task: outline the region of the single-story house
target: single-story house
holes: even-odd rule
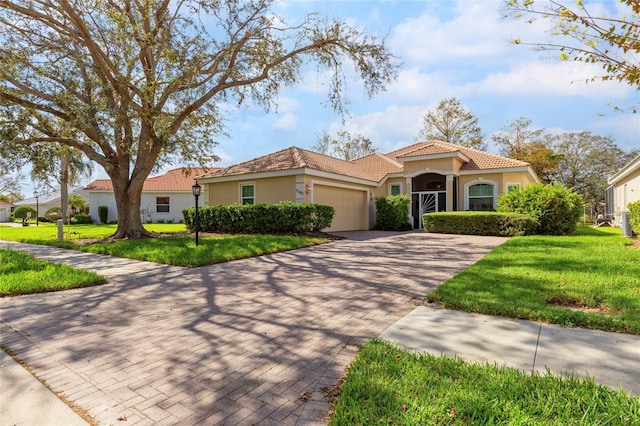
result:
[[[178,223],[182,218],[182,210],[189,207],[193,207],[195,202],[192,192],[192,187],[195,182],[195,176],[217,169],[213,168],[204,168],[194,167],[192,168],[178,168],[167,171],[164,175],[147,178],[144,183],[141,199],[141,219],[143,223],[151,223],[160,221]],[[108,222],[117,221],[117,209],[111,179],[97,179],[84,188],[89,193],[90,214],[95,223],[99,223],[98,206],[106,206],[108,210]],[[205,188],[200,198],[203,202],[208,198]]]
[[[627,207],[628,203],[634,202],[640,200],[640,156],[637,156],[631,161],[608,179],[609,186],[605,193],[605,214],[614,226],[622,227],[622,213],[628,211]]]
[[[61,207],[61,191],[53,191],[38,196],[38,198],[35,197],[15,202],[15,206],[18,207],[24,205],[30,206],[38,210],[38,217],[44,216],[49,209],[55,207]],[[75,187],[68,190],[68,195],[76,194],[88,201],[88,193],[84,191],[82,187]]]
[[[0,201],[0,222],[9,222],[10,220],[11,213],[11,209],[14,205],[11,203],[1,200]]]
[[[498,197],[502,194],[538,181],[538,177],[528,163],[440,141],[418,143],[384,154],[376,152],[350,161],[346,161],[295,147],[286,149],[198,176],[198,181],[207,191],[209,205],[272,203],[283,201],[332,205],[335,210],[334,220],[328,231],[366,230],[375,227],[375,198],[403,193],[411,197],[410,221],[415,229],[422,229],[422,213],[446,211],[483,210],[495,208]]]

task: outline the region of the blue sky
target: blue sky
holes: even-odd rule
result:
[[[367,98],[362,85],[350,66],[344,66],[348,81],[349,115],[345,124],[326,104],[327,89],[313,67],[303,72],[303,82],[280,92],[278,109],[269,113],[249,105],[228,107],[227,137],[219,140],[220,144],[216,152],[223,161],[212,166],[227,166],[291,146],[309,149],[317,142],[318,136],[323,131],[333,134],[344,128],[369,138],[382,153],[416,142],[424,115],[444,98],[455,97],[476,116],[489,144],[488,151],[498,152],[490,141],[490,135],[504,127],[513,119],[524,116],[532,120],[532,127],[555,132],[589,131],[613,138],[624,149],[640,148],[640,114],[615,112],[609,105],[628,106],[640,103],[640,91],[619,82],[594,82],[586,84],[584,80],[602,73],[598,65],[559,61],[552,52],[541,53],[524,46],[514,46],[508,42],[514,38],[534,42],[550,40],[548,23],[527,24],[502,17],[500,1],[420,1],[416,0],[350,1],[323,1],[281,0],[276,7],[276,12],[290,22],[297,22],[307,13],[316,12],[323,16],[337,16],[379,37],[387,36],[388,46],[402,63],[397,81],[389,86],[387,91],[372,99]],[[591,12],[608,16],[617,13],[618,2],[610,1],[598,2],[586,0],[586,5]],[[92,178],[107,177],[98,167]]]

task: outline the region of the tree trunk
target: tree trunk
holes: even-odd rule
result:
[[[70,217],[68,213],[68,193],[69,171],[69,160],[63,148],[61,156],[61,180],[60,178],[61,186],[61,211],[63,222],[70,223]]]
[[[134,179],[129,179],[125,176],[111,176],[116,204],[118,221],[116,231],[112,238],[119,239],[128,238],[133,239],[137,239],[154,236],[152,233],[143,228],[140,212],[140,206],[141,196],[144,180],[138,182]]]

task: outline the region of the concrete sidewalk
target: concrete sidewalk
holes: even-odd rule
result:
[[[505,365],[529,372],[533,370],[544,374],[547,369],[556,374],[570,374],[580,377],[590,376],[598,383],[617,389],[622,388],[635,395],[640,395],[640,336],[574,328],[564,328],[560,326],[506,318],[446,310],[423,306],[417,308],[385,330],[379,338],[396,343],[401,347],[410,351],[427,353],[438,356],[442,354],[463,359],[467,361]]]

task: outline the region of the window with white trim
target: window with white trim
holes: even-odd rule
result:
[[[170,197],[156,197],[156,212],[159,213],[169,213],[170,211]]]
[[[469,210],[481,211],[482,210],[490,210],[494,208],[493,202],[494,198],[494,189],[492,184],[487,184],[483,183],[473,185],[468,188],[468,194]]]
[[[507,183],[507,191],[505,192],[509,193],[511,192],[520,190],[521,186],[519,183]]]
[[[398,184],[390,184],[389,187],[389,194],[392,195],[400,195],[402,192],[400,183],[396,183]]]
[[[243,184],[242,183],[240,192],[241,194],[241,205],[255,204],[255,185],[253,184]]]

